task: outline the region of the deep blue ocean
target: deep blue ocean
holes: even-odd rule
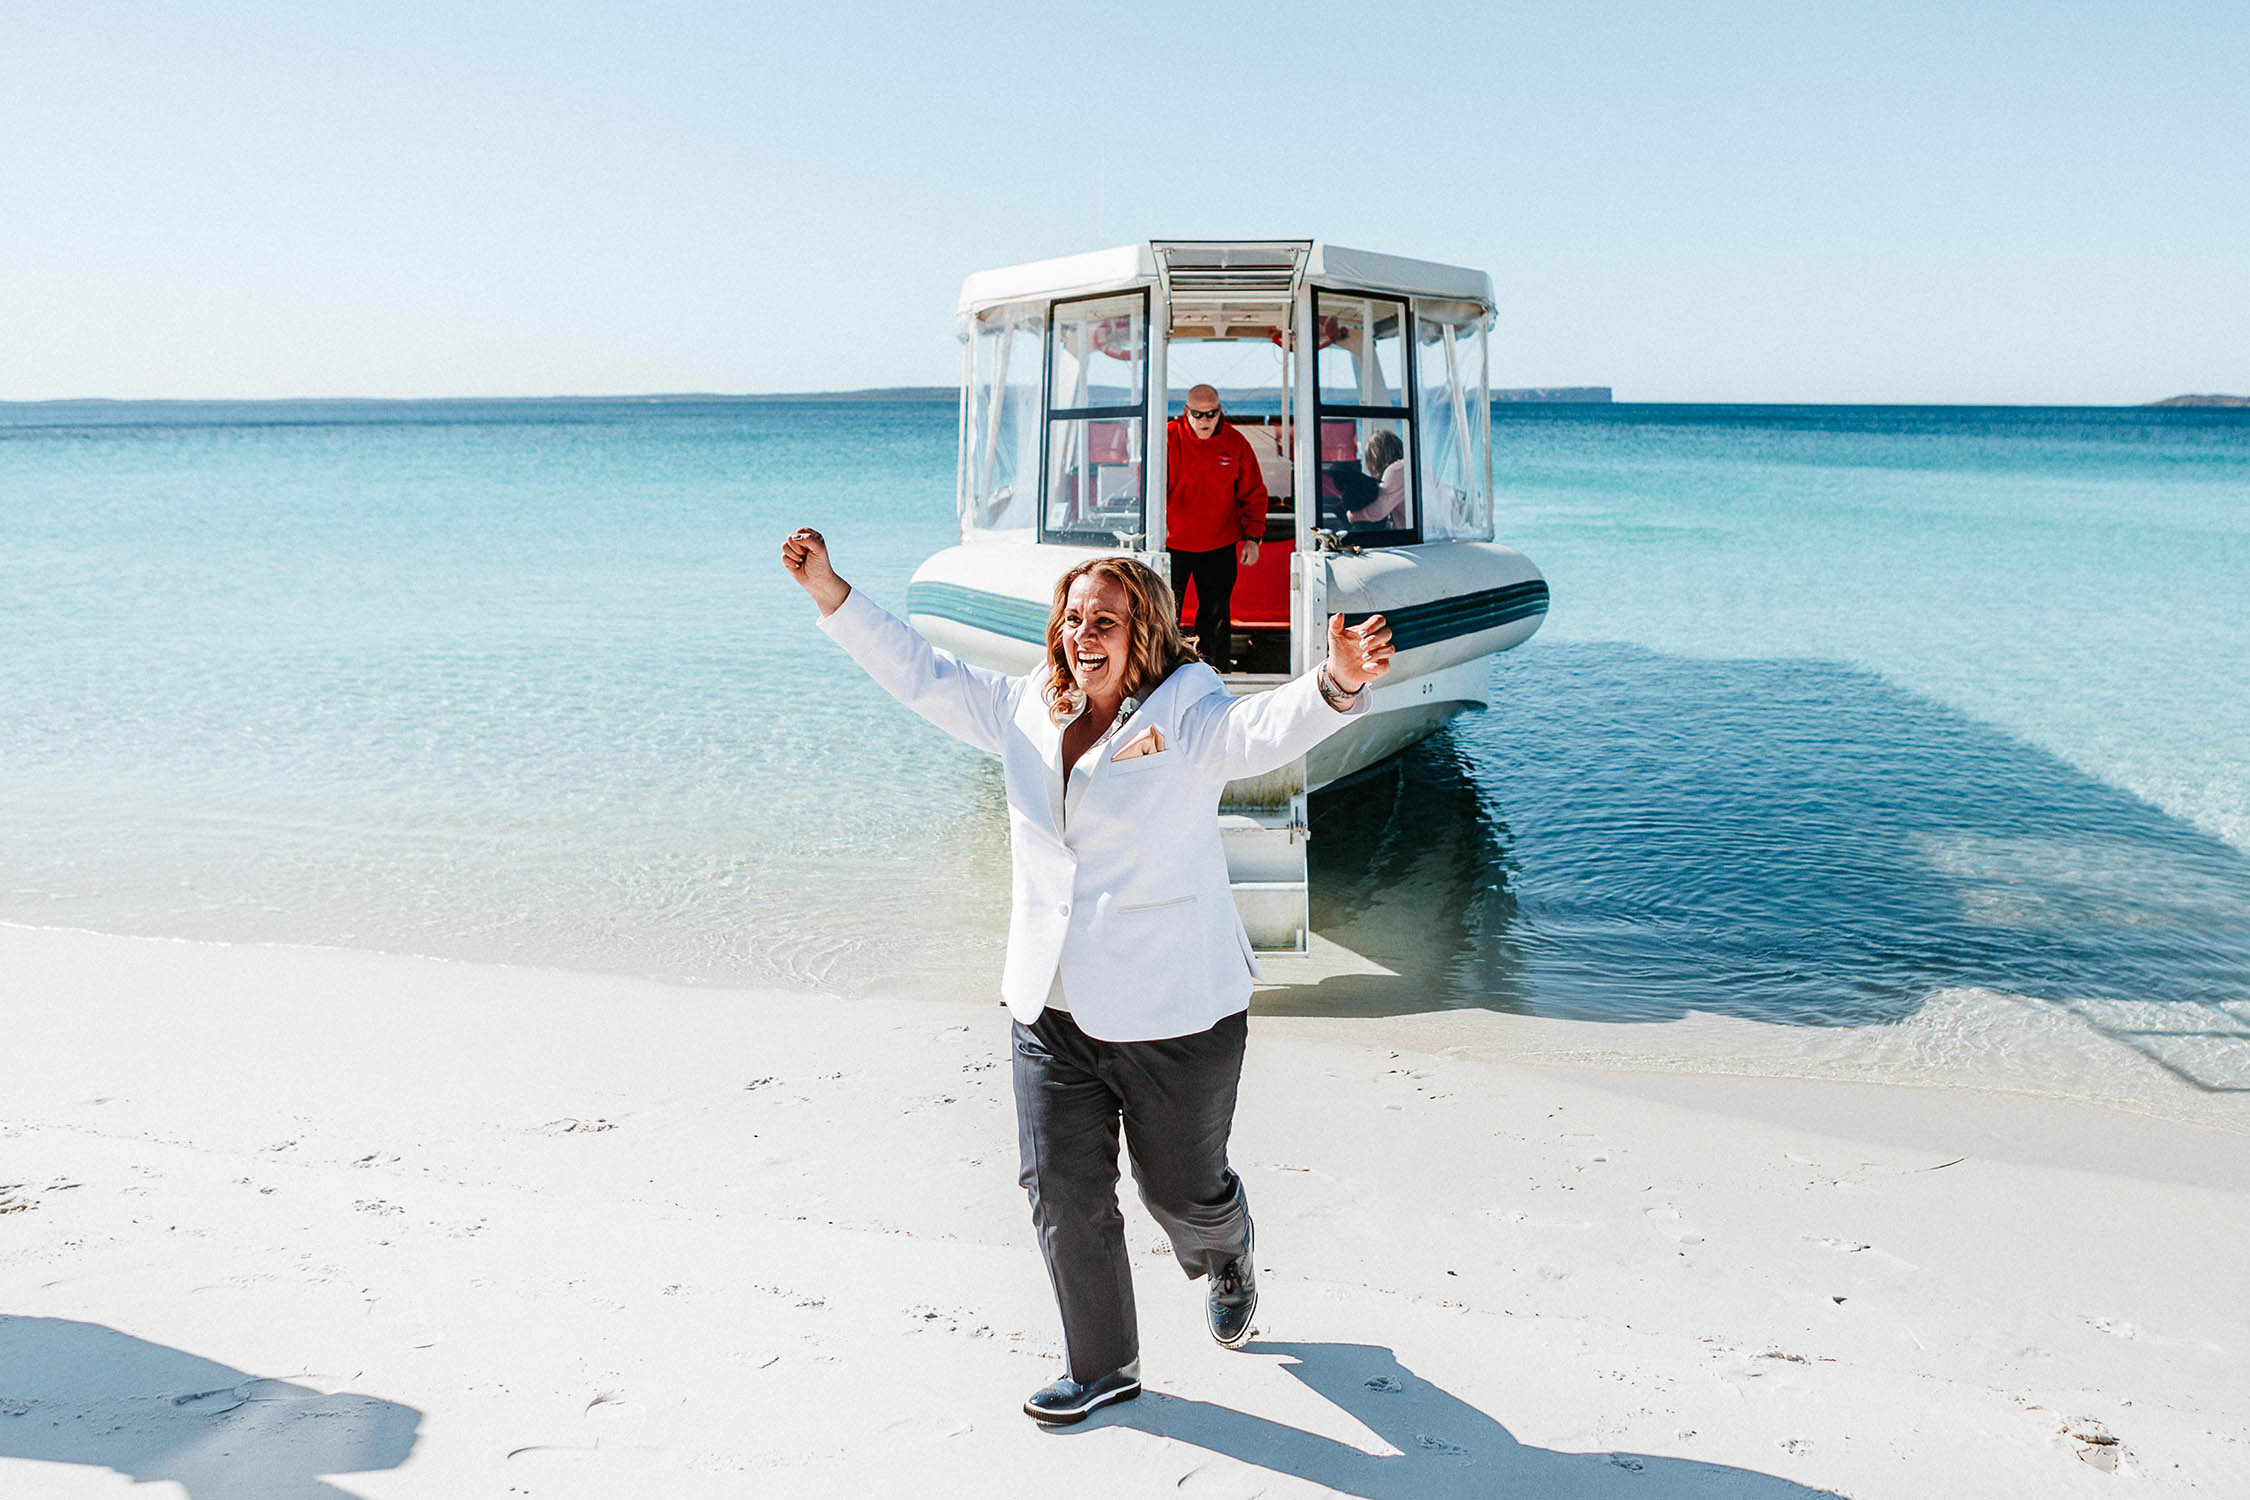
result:
[[[1546,571],[1555,602],[1543,631],[1493,665],[1494,702],[1376,774],[1314,801],[1315,928],[1398,971],[1339,1000],[1278,994],[1280,1010],[1472,1008],[1640,1028],[1685,1017],[1724,1017],[1911,1076],[1955,1049],[1984,1053],[2000,1082],[2067,1092],[2092,1068],[2105,1098],[2161,1087],[2223,1097],[2250,1086],[2250,411],[1521,405],[1495,410],[1499,532]],[[826,642],[775,557],[791,525],[819,524],[847,577],[894,608],[916,563],[954,538],[951,405],[611,403],[0,404],[0,920],[130,933],[306,943],[841,992],[994,987],[1005,921],[1006,849],[996,768],[891,705]]]

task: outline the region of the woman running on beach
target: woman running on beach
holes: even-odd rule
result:
[[[1013,1072],[1024,1187],[1063,1323],[1068,1370],[1024,1403],[1033,1419],[1058,1426],[1140,1393],[1136,1310],[1116,1186],[1120,1124],[1142,1200],[1170,1238],[1177,1263],[1190,1278],[1208,1277],[1207,1320],[1213,1338],[1231,1348],[1248,1339],[1256,1305],[1251,1214],[1227,1153],[1256,966],[1233,902],[1215,812],[1225,783],[1287,765],[1366,708],[1368,683],[1388,671],[1393,646],[1381,615],[1350,628],[1331,616],[1324,665],[1272,691],[1236,698],[1179,634],[1177,599],[1158,575],[1132,559],[1100,556],[1072,567],[1056,584],[1042,669],[1017,677],[969,665],[934,647],[837,576],[820,533],[802,527],[783,542],[782,563],[820,608],[822,628],[889,693],[943,730],[1002,759],[1011,829],[1013,898],[1002,988],[1013,1017]]]

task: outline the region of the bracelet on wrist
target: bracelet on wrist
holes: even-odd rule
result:
[[[1340,712],[1346,711],[1354,705],[1367,686],[1363,683],[1359,688],[1347,692],[1336,682],[1325,661],[1316,670],[1316,685],[1325,702],[1333,709]]]

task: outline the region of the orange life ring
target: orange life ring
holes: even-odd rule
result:
[[[1092,341],[1095,349],[1111,358],[1126,361],[1138,360],[1142,354],[1142,342],[1139,336],[1136,319],[1128,315],[1103,320],[1093,326]]]

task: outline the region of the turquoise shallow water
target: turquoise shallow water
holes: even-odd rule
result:
[[[1006,860],[994,768],[891,707],[828,646],[773,559],[790,524],[820,523],[853,580],[895,606],[917,561],[951,540],[951,407],[607,402],[0,406],[0,919],[140,933],[321,943],[728,982],[983,987],[997,974]],[[1503,533],[1548,572],[1556,605],[1542,634],[1494,666],[1495,706],[1315,809],[1316,924],[1369,946],[1410,939],[1429,964],[1374,1007],[1477,1006],[1616,1023],[1718,1014],[1867,1045],[1976,991],[2070,1015],[2193,1089],[2250,1088],[2250,481],[2250,413],[2193,411],[1617,407],[1502,407],[1494,419]]]

